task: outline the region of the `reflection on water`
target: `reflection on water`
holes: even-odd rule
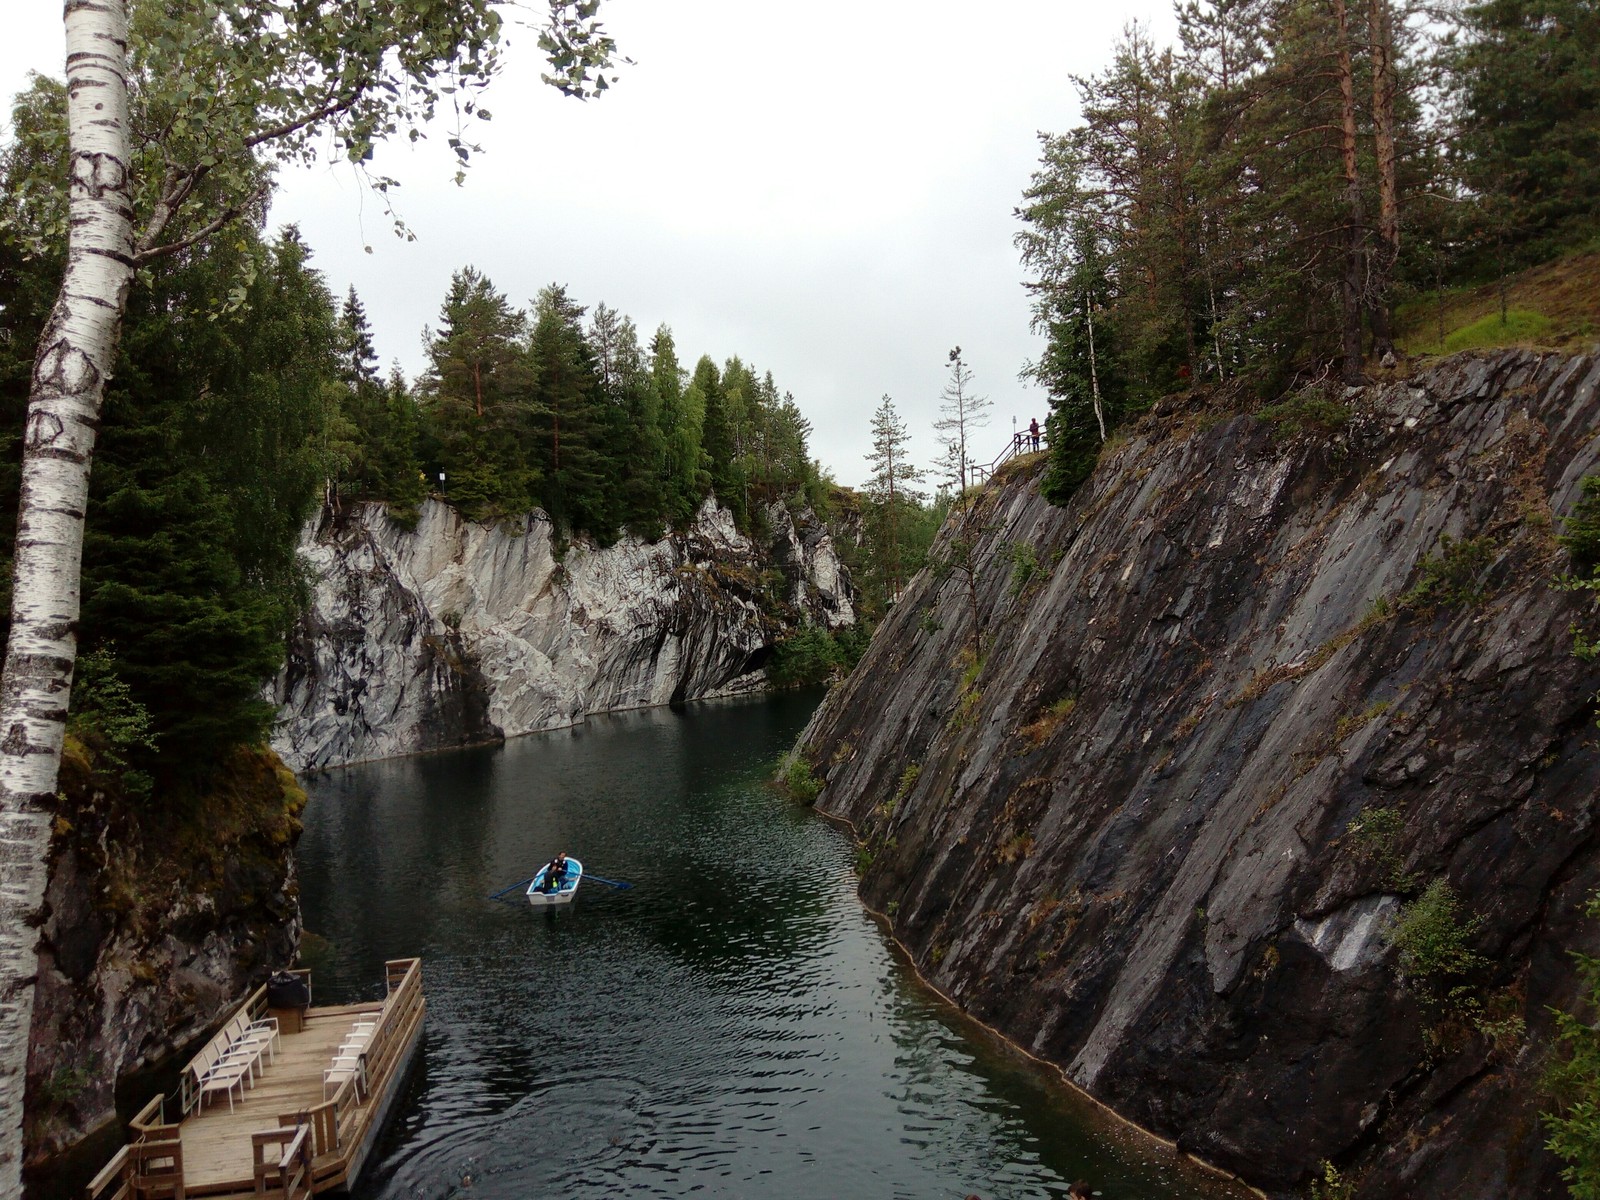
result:
[[[314,981],[319,1004],[378,996],[384,959],[421,954],[430,1009],[421,1063],[360,1194],[522,1200],[532,1196],[919,1197],[1061,1197],[1074,1178],[1089,1178],[1106,1198],[1224,1195],[1149,1146],[1136,1146],[1078,1100],[966,1027],[916,984],[856,902],[848,840],[763,785],[773,759],[791,744],[816,700],[811,695],[601,717],[576,730],[519,739],[502,748],[372,764],[315,780],[300,857],[306,926],[329,942]],[[637,885],[620,893],[586,880],[574,905],[536,911],[523,902],[485,899],[565,848],[596,874]]]

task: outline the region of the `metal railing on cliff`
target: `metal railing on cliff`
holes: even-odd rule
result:
[[[1015,457],[1047,448],[1048,443],[1044,428],[1042,426],[1036,438],[1028,431],[1016,431],[1002,450],[988,463],[968,463],[968,486],[977,486],[988,481],[1000,467]]]

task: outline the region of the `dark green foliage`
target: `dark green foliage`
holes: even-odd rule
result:
[[[259,690],[282,663],[284,639],[301,599],[294,549],[301,526],[322,488],[326,399],[337,378],[335,315],[331,298],[306,263],[306,251],[291,229],[273,245],[245,243],[258,265],[243,308],[219,314],[241,265],[220,247],[188,264],[171,264],[131,299],[123,343],[124,366],[109,389],[106,425],[98,446],[84,553],[82,647],[89,652],[115,639],[117,672],[152,717],[159,771],[203,771],[221,749],[264,739],[275,713]]]
[[[1041,164],[1017,214],[1025,226],[1017,238],[1047,350],[1024,372],[1050,389],[1052,466],[1045,494],[1062,503],[1092,470],[1098,443],[1124,417],[1116,410],[1193,386],[1243,379],[1258,396],[1275,397],[1338,363],[1344,383],[1360,383],[1369,354],[1386,361],[1395,299],[1442,284],[1445,273],[1505,268],[1584,243],[1600,229],[1600,87],[1600,5],[1593,0],[1487,0],[1428,16],[1410,0],[1317,5],[1296,0],[1195,0],[1178,7],[1179,46],[1165,49],[1135,26],[1110,48],[1105,70],[1075,80],[1083,119],[1067,133],[1044,135]]]
[[[1013,598],[1020,597],[1041,574],[1042,568],[1036,549],[1032,544],[1021,541],[1011,541],[1001,548],[1001,558],[1009,563],[1011,568],[1007,593]]]
[[[682,525],[690,520],[711,484],[702,467],[702,442],[705,411],[703,395],[696,388],[685,388],[684,375],[670,330],[663,325],[653,337],[650,350],[650,375],[660,409],[660,422],[664,449],[662,488],[664,496],[663,516],[673,525]]]
[[[1429,1021],[1425,1036],[1432,1054],[1453,1049],[1474,1032],[1496,1036],[1502,1032],[1485,1003],[1485,979],[1491,962],[1473,948],[1472,941],[1483,921],[1465,914],[1459,897],[1444,879],[1435,879],[1419,897],[1406,905],[1388,936],[1397,951],[1400,982],[1420,1001]],[[1516,1037],[1521,1037],[1521,1019],[1514,1019]]]
[[[294,545],[323,485],[330,421],[341,388],[334,306],[293,229],[269,245],[247,229],[203,255],[178,255],[156,263],[130,300],[118,368],[110,386],[91,484],[83,562],[79,673],[71,718],[79,734],[112,754],[135,792],[149,791],[145,773],[164,780],[201,774],[231,746],[261,741],[274,717],[260,690],[282,662],[285,633],[301,600]],[[31,350],[60,271],[52,256],[28,257],[12,236],[0,238],[0,390],[7,438],[15,444],[25,407]],[[0,477],[7,508],[15,512],[18,475],[13,454]],[[1,535],[8,561],[14,528],[7,523]]]
[[[1566,1162],[1562,1175],[1574,1200],[1600,1200],[1600,1030],[1592,1021],[1592,1015],[1600,1009],[1600,957],[1573,953],[1583,988],[1582,1004],[1587,1013],[1555,1012],[1557,1053],[1543,1078],[1543,1090],[1555,1108],[1541,1115],[1549,1134],[1546,1146]],[[1586,909],[1590,918],[1600,918],[1600,897],[1592,897]]]
[[[336,418],[328,423],[328,460],[332,476],[330,492],[335,500],[341,494],[360,499],[380,498],[388,501],[394,517],[412,523],[425,493],[419,449],[419,417],[416,404],[403,377],[396,369],[386,381],[380,379],[365,310],[352,287],[342,309],[338,330],[341,380],[344,388]]]
[[[795,751],[784,756],[779,762],[775,775],[775,782],[790,798],[804,805],[811,805],[820,793],[823,784],[815,775],[810,765],[799,752]]]
[[[1600,4],[1592,0],[1488,0],[1466,5],[1460,12],[1461,28],[1446,60],[1461,108],[1462,126],[1455,143],[1461,174],[1479,202],[1470,234],[1485,259],[1498,266],[1538,261],[1557,249],[1586,240],[1600,228],[1600,84]]]
[[[1411,889],[1413,881],[1405,870],[1404,839],[1405,827],[1403,814],[1396,809],[1384,806],[1375,806],[1364,809],[1350,824],[1345,835],[1356,856],[1376,870],[1381,886],[1394,891],[1405,892]]]
[[[767,668],[769,680],[777,687],[792,687],[822,683],[849,672],[864,653],[871,639],[872,627],[865,621],[830,632],[817,626],[807,626],[777,644]]]
[[[1581,485],[1581,496],[1564,522],[1564,531],[1559,540],[1570,552],[1574,567],[1580,571],[1591,571],[1600,564],[1600,475],[1591,475],[1584,478]]]
[[[731,389],[724,384],[722,374],[709,356],[702,356],[694,370],[691,386],[702,401],[704,408],[702,443],[711,489],[734,513],[736,523],[743,526],[748,522],[748,507],[742,458],[738,442],[746,396],[747,373],[736,358],[730,362]]]
[[[1290,396],[1284,400],[1259,410],[1257,417],[1273,425],[1278,431],[1291,435],[1312,432],[1327,434],[1336,433],[1348,422],[1352,414],[1349,406],[1330,398],[1316,389],[1305,389]]]
[[[1483,597],[1483,577],[1494,561],[1495,549],[1493,541],[1486,537],[1456,540],[1444,534],[1438,551],[1428,556],[1421,564],[1418,581],[1400,600],[1400,607],[1425,610],[1438,607],[1474,603]]]
[[[540,504],[561,529],[586,530],[605,544],[613,540],[621,523],[616,481],[622,475],[616,463],[624,438],[620,409],[607,403],[594,357],[581,323],[586,310],[573,302],[562,288],[553,284],[540,292],[528,351],[531,391],[531,425],[536,441],[535,459],[541,479]]]
[[[471,519],[517,517],[533,507],[541,475],[531,449],[534,406],[526,346],[527,320],[484,275],[469,267],[455,273],[440,312],[440,328],[427,334],[430,368],[418,385],[429,453],[424,466],[432,483],[445,474],[443,493]]]
[[[788,394],[780,396],[770,374],[759,376],[735,357],[721,369],[704,356],[686,385],[669,329],[658,329],[647,355],[629,318],[601,304],[585,328],[585,309],[556,284],[540,291],[531,322],[477,271],[457,272],[442,308],[440,330],[427,336],[432,364],[419,386],[420,410],[391,382],[387,410],[354,420],[355,406],[366,393],[350,350],[353,398],[334,441],[336,458],[403,516],[420,500],[414,464],[420,463],[430,486],[444,473],[443,495],[472,519],[514,519],[539,506],[566,536],[579,532],[607,545],[625,529],[651,540],[688,522],[713,492],[745,531],[763,532],[764,506],[780,498],[820,507],[826,490],[807,449],[810,426]],[[359,346],[355,321],[346,320],[347,343]]]

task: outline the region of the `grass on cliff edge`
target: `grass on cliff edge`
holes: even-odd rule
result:
[[[1600,245],[1593,245],[1520,272],[1506,280],[1507,321],[1501,322],[1500,284],[1496,281],[1424,294],[1399,306],[1396,311],[1396,342],[1410,354],[1444,354],[1461,350],[1517,346],[1530,346],[1569,351],[1587,350],[1600,340]]]

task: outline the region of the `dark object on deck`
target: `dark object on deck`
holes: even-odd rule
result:
[[[275,974],[269,979],[266,990],[268,1007],[275,1009],[295,1009],[307,1007],[310,1002],[310,987],[302,977],[284,972]]]

